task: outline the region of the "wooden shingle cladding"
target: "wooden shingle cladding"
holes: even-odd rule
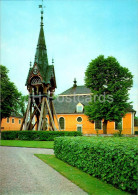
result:
[[[44,32],[42,20],[41,22],[40,31],[38,41],[36,50],[34,63],[33,67],[30,67],[27,78],[26,82],[26,86],[31,85],[30,80],[31,82],[31,78],[37,75],[41,76],[40,77],[42,85],[43,84],[49,84],[51,88],[55,88],[54,89],[57,87],[56,82],[54,67],[54,65],[49,65],[48,61],[47,50],[46,45]],[[38,69],[38,74],[37,74],[36,69]]]

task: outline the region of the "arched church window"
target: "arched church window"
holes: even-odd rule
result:
[[[65,119],[62,117],[60,117],[59,120],[59,122],[61,130],[64,130],[65,128]]]

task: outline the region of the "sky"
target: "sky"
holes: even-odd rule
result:
[[[44,0],[44,28],[49,64],[52,64],[52,58],[54,58],[54,62],[57,84],[57,88],[54,94],[58,94],[73,86],[73,81],[75,77],[78,85],[84,85],[84,79],[86,68],[91,60],[102,54],[106,57],[113,56],[117,59],[121,66],[126,67],[131,71],[134,76],[134,83],[132,88],[130,91],[130,101],[133,101],[133,106],[138,116],[138,0]],[[28,94],[25,84],[29,68],[30,61],[34,62],[34,57],[40,29],[40,10],[37,6],[41,4],[41,0],[1,0],[1,13],[0,17],[1,35],[1,56],[0,64],[5,65],[9,70],[9,76],[11,80],[24,95]]]

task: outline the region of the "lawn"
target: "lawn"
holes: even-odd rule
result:
[[[37,148],[42,148],[53,149],[54,143],[54,141],[30,141],[14,140],[1,140],[0,142],[0,146],[7,146],[18,147],[22,147]]]
[[[117,189],[111,185],[109,184],[107,184],[93,177],[86,173],[85,173],[78,169],[69,165],[66,163],[58,159],[53,155],[35,154],[35,156],[36,156],[64,176],[89,194],[96,195],[116,195],[129,195],[129,193],[121,191],[122,190]]]

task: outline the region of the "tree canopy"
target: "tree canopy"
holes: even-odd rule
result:
[[[21,111],[21,101],[22,95],[18,90],[13,82],[11,82],[8,76],[8,70],[5,66],[1,65],[0,64],[1,77],[0,81],[1,89],[0,87],[1,98],[0,103],[1,109],[0,111],[1,115],[1,119],[5,118],[10,116],[12,112],[15,112],[19,110],[20,109]]]
[[[119,122],[124,115],[126,114],[128,106],[129,108],[130,106],[130,102],[128,102],[129,98],[129,94],[128,92],[131,88],[133,84],[133,76],[129,70],[125,67],[122,67],[119,63],[114,57],[110,56],[106,58],[102,55],[100,55],[95,59],[90,62],[86,70],[85,75],[85,85],[89,88],[90,88],[92,93],[92,97],[91,101],[88,106],[85,107],[85,114],[89,116],[89,120],[100,120],[104,119],[103,126],[104,133],[107,133],[107,122],[110,121],[115,121]]]
[[[17,108],[17,112],[21,114],[23,117],[25,114],[28,100],[28,95],[22,95],[21,93],[21,95],[18,102]]]

